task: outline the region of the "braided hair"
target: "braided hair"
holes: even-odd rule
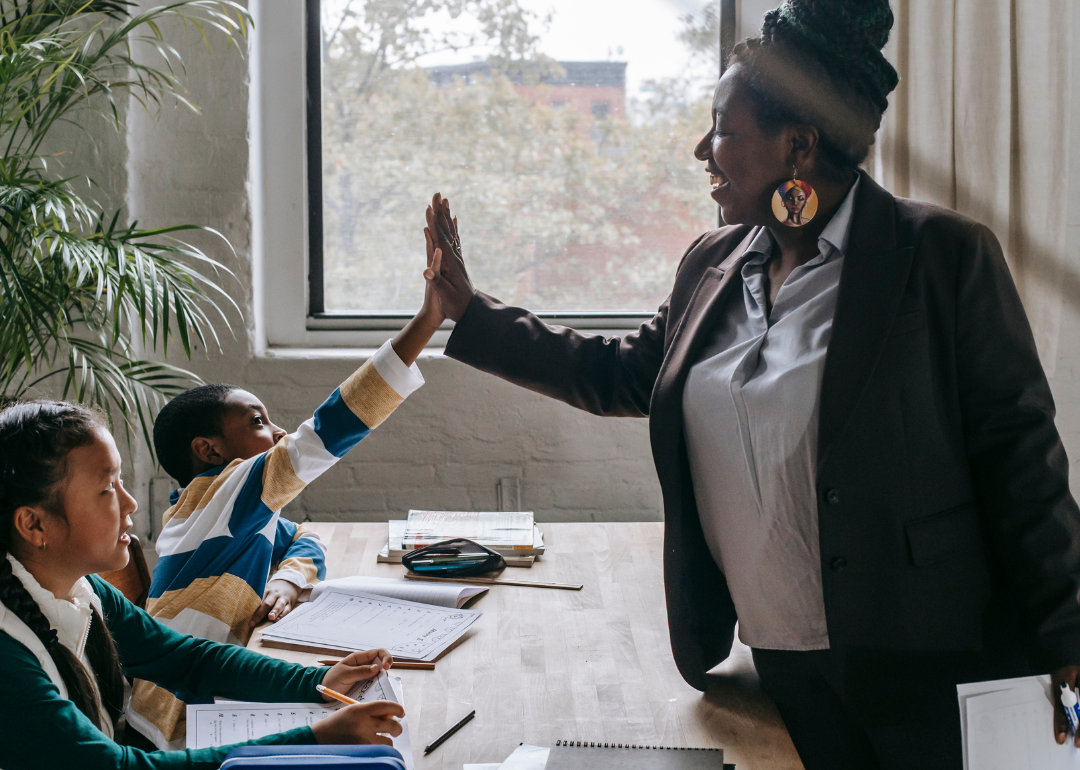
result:
[[[94,412],[73,404],[50,401],[33,401],[12,404],[0,412],[0,550],[0,601],[34,633],[49,652],[67,689],[69,699],[97,726],[103,725],[97,695],[100,686],[101,701],[115,727],[123,708],[124,686],[122,671],[113,640],[101,616],[93,609],[86,647],[87,658],[97,676],[98,686],[77,657],[58,640],[58,635],[13,570],[6,554],[10,552],[14,533],[14,513],[20,506],[39,506],[61,518],[65,517],[61,499],[68,455],[73,449],[92,444],[97,430],[104,427],[103,420]]]
[[[808,124],[817,127],[822,155],[836,172],[848,173],[865,161],[891,94],[899,82],[898,74],[882,53],[894,21],[888,0],[784,0],[779,7],[765,14],[760,37],[742,41],[731,51],[730,64],[741,64],[737,77],[748,87],[757,108],[759,125],[770,133],[791,125]]]

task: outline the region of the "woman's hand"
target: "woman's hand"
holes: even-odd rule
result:
[[[301,590],[298,586],[287,580],[269,580],[265,587],[263,601],[254,613],[248,625],[252,629],[268,617],[271,622],[275,622],[281,619],[296,606]]]
[[[312,726],[317,743],[327,745],[368,744],[393,745],[390,736],[396,737],[402,733],[402,725],[392,717],[404,718],[405,712],[401,705],[387,701],[375,701],[344,706]]]
[[[449,202],[436,193],[426,213],[428,224],[426,230],[430,245],[429,252],[432,256],[424,276],[430,286],[434,288],[445,316],[456,322],[463,316],[475,292],[463,261],[457,227],[457,220],[450,214]]]
[[[323,686],[344,694],[353,688],[358,682],[370,679],[377,675],[381,670],[389,670],[392,664],[392,657],[386,649],[373,649],[365,651],[352,653],[331,668],[325,675],[321,683]],[[324,694],[323,699],[329,702],[333,700]]]
[[[1065,666],[1054,672],[1051,677],[1051,695],[1054,705],[1054,726],[1055,736],[1058,744],[1064,744],[1068,737],[1069,725],[1060,696],[1062,682],[1066,683],[1075,690],[1080,676],[1080,666]],[[1073,742],[1076,747],[1080,747],[1080,731],[1074,737]]]

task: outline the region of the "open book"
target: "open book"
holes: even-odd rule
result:
[[[300,602],[315,601],[326,591],[333,591],[346,594],[372,594],[400,600],[456,609],[460,608],[473,597],[481,594],[489,590],[483,587],[448,584],[424,583],[399,579],[359,576],[351,576],[321,582],[312,589],[303,593],[300,598]]]

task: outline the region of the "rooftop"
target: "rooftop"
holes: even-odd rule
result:
[[[539,82],[546,85],[559,86],[592,87],[608,87],[625,88],[625,78],[626,62],[603,61],[561,61],[557,63],[565,70],[565,77],[541,77]],[[474,62],[469,64],[438,66],[425,68],[429,78],[437,87],[442,87],[450,84],[455,76],[466,80],[473,75],[489,75],[491,70],[488,62]],[[509,75],[511,82],[518,84],[524,84],[523,76],[519,72]]]

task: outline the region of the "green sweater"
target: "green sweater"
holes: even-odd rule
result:
[[[0,766],[4,770],[38,770],[42,768],[76,768],[80,770],[208,770],[218,767],[230,750],[238,745],[265,744],[312,744],[316,742],[311,727],[299,728],[244,744],[208,749],[146,752],[117,744],[105,736],[70,700],[63,698],[32,652],[6,633],[0,632]],[[273,659],[234,645],[218,643],[175,632],[130,603],[115,588],[93,575],[88,578],[101,600],[106,622],[114,639],[125,675],[152,681],[168,689],[207,697],[214,696],[258,702],[321,702],[316,689],[327,668],[309,668]]]

